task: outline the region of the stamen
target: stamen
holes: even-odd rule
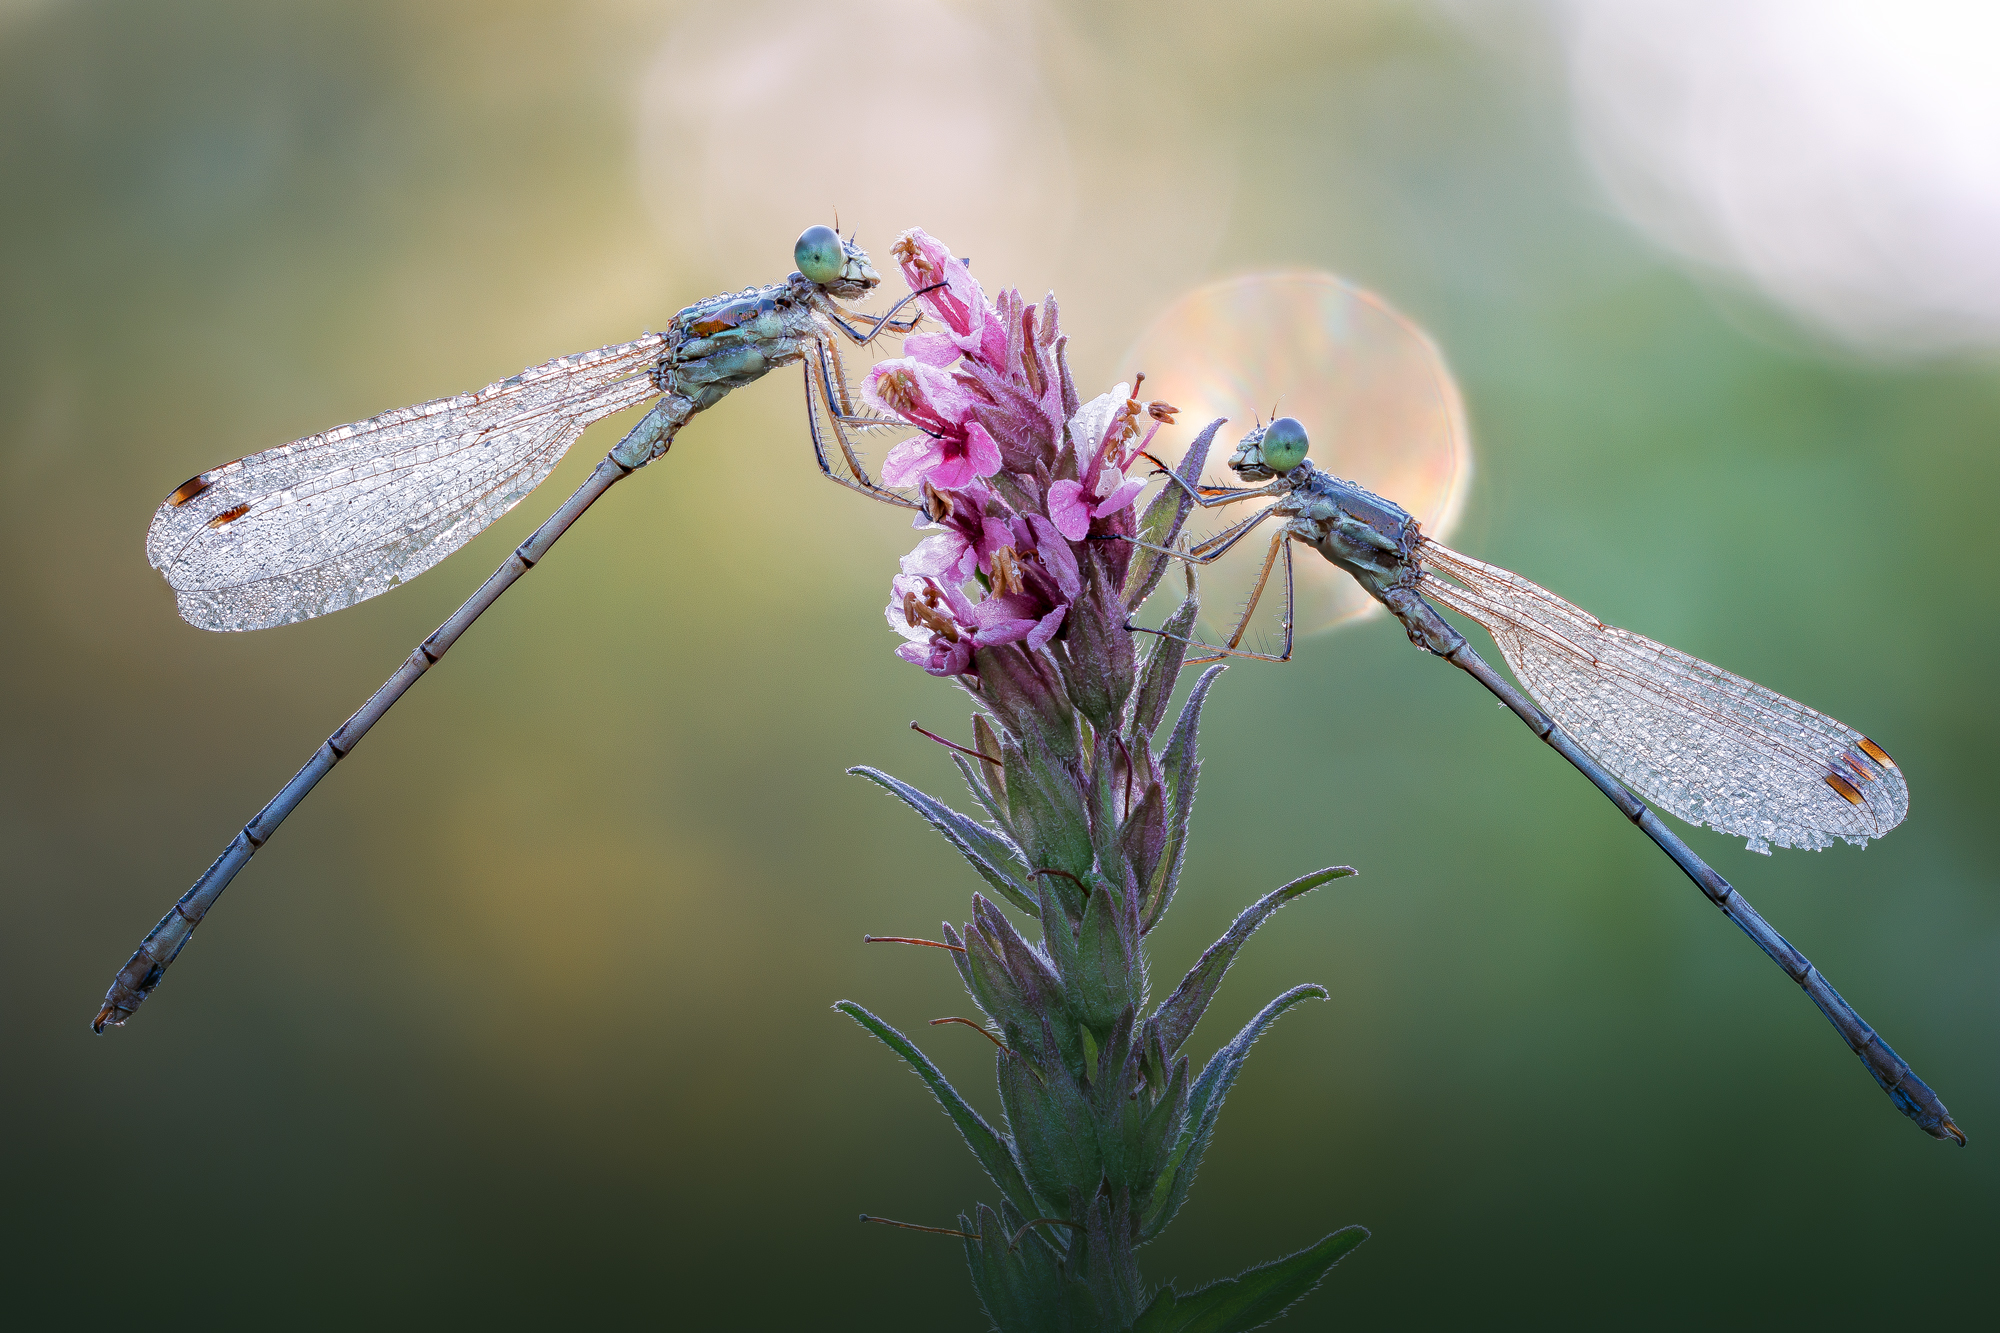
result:
[[[1132,809],[1132,789],[1134,777],[1134,769],[1131,753],[1122,736],[1113,731],[1112,739],[1121,753],[1125,765],[1124,810],[1128,816]]]
[[[1045,393],[1046,386],[1035,347],[1035,305],[1029,305],[1024,308],[1021,321],[1023,338],[1023,368],[1034,396],[1038,399]]]
[[[978,1240],[979,1237],[954,1229],[913,1224],[860,1213],[859,1220],[864,1223],[875,1223],[915,1231],[955,1236],[969,1240]]]
[[[941,522],[951,513],[951,504],[940,491],[939,492],[926,477],[922,483],[921,493],[923,512],[932,522]]]
[[[992,553],[991,559],[993,584],[992,591],[997,595],[1023,592],[1025,587],[1020,571],[1019,555],[1012,546],[1003,546]]]
[[[1030,1229],[1037,1225],[1062,1225],[1078,1231],[1086,1230],[1081,1225],[1065,1219],[1050,1217],[1031,1219],[1017,1231],[1009,1246],[1009,1251],[1013,1252]]]
[[[964,946],[912,937],[878,937],[864,934],[864,943],[887,942],[894,942],[932,947],[961,952],[966,951]]]
[[[906,593],[905,610],[906,617],[915,616],[909,623],[914,627],[920,624],[951,643],[956,643],[961,636],[957,625],[950,615],[938,610],[944,599],[934,585],[928,585],[920,602],[913,593]]]
[[[1163,401],[1155,400],[1146,405],[1147,414],[1155,421],[1167,424],[1174,424],[1174,420],[1180,409]]]
[[[970,1027],[993,1042],[1000,1050],[1010,1055],[1015,1054],[998,1037],[973,1020],[961,1017],[946,1017],[930,1020],[930,1026],[946,1024],[962,1024]]]
[[[997,765],[1002,761],[975,750],[966,748],[928,731],[913,721],[909,727],[948,748],[989,764]]]

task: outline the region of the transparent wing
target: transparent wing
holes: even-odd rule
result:
[[[536,488],[590,422],[658,395],[650,373],[663,352],[665,335],[651,334],[634,342],[553,360],[471,393],[393,411],[225,464],[188,481],[161,504],[148,531],[147,557],[175,589],[180,613],[191,625],[214,630],[252,630],[316,617],[373,597],[422,573],[457,549]]]
[[[1425,540],[1419,546],[1423,594],[1469,616],[1489,631],[1522,686],[1577,743],[1638,794],[1688,822],[1746,837],[1751,851],[1780,847],[1825,848],[1837,837],[1859,846],[1900,824],[1908,809],[1907,783],[1885,751],[1846,725],[1741,677],[1639,635],[1609,626],[1523,578]]]

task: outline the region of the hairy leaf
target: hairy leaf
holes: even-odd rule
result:
[[[1155,546],[1172,546],[1194,504],[1188,487],[1198,485],[1212,441],[1226,419],[1218,418],[1198,433],[1174,473],[1186,486],[1170,479],[1148,506],[1134,535]],[[1136,610],[1157,585],[1172,557],[1138,548],[1128,569],[1122,599],[1127,610]]]
[[[1335,879],[1356,875],[1354,868],[1343,866],[1317,871],[1282,886],[1243,911],[1225,934],[1206,950],[1173,993],[1161,1005],[1154,1016],[1168,1053],[1178,1051],[1217,992],[1225,973],[1243,944],[1270,915],[1283,905]]]
[[[1001,1333],[1098,1333],[1107,1326],[1089,1286],[1064,1272],[1059,1251],[1046,1241],[1044,1227],[1030,1228],[1016,1247],[1009,1244],[1028,1219],[1004,1205],[1000,1216],[982,1204],[978,1208],[977,1239],[963,1242],[975,1288],[990,1318]],[[975,1232],[971,1222],[961,1215],[961,1230]]]
[[[1021,853],[1011,840],[898,779],[870,767],[862,766],[847,770],[849,774],[869,779],[902,799],[951,842],[995,890],[1026,910],[1034,910],[1035,901],[1014,871],[1022,862]]]
[[[856,1003],[842,1000],[833,1007],[847,1014],[899,1055],[929,1087],[989,1177],[1006,1198],[1025,1210],[1032,1208],[1032,1198],[1025,1179],[1007,1141],[997,1134],[907,1037]]]
[[[1026,1180],[1053,1215],[1069,1218],[1095,1193],[1103,1174],[1093,1118],[1081,1091],[1063,1069],[1040,1071],[1021,1057],[1003,1052],[998,1060],[1000,1094]]]
[[[1191,1090],[1185,1124],[1165,1170],[1145,1211],[1141,1239],[1150,1239],[1163,1231],[1184,1201],[1210,1137],[1221,1106],[1254,1042],[1281,1013],[1308,997],[1326,999],[1329,993],[1321,986],[1309,984],[1293,988],[1272,1001],[1242,1029],[1236,1037],[1212,1057]]]
[[[1363,1227],[1349,1226],[1290,1256],[1265,1264],[1184,1295],[1164,1289],[1131,1327],[1131,1333],[1244,1333],[1270,1322],[1319,1284],[1331,1267],[1370,1236]]]
[[[1191,592],[1162,626],[1159,633],[1146,636],[1148,644],[1134,706],[1131,739],[1135,746],[1150,743],[1171,700],[1199,612],[1199,601]]]
[[[1186,849],[1187,833],[1199,772],[1197,745],[1200,714],[1209,690],[1226,667],[1218,663],[1202,673],[1185,702],[1162,763],[1162,774],[1167,788],[1168,804],[1166,847],[1156,867],[1141,908],[1141,931],[1150,931],[1167,909],[1174,893]]]

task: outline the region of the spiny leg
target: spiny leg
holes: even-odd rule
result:
[[[921,312],[905,322],[895,321],[893,316],[905,306],[921,296],[946,285],[941,282],[916,290],[895,304],[888,313],[880,317],[862,312],[848,311],[833,305],[834,313],[827,315],[829,321],[858,346],[863,346],[884,331],[900,335],[908,334],[918,327],[922,319]],[[865,334],[847,324],[842,316],[873,322],[873,327]]]
[[[850,387],[845,376],[839,346],[829,338],[820,344],[819,370],[822,394],[829,406],[830,426],[852,473],[866,486],[875,487],[848,434],[847,426],[852,425],[859,429],[870,429],[903,426],[899,420],[867,414],[856,414],[851,412]],[[845,412],[835,409],[832,390],[837,386],[843,402],[850,410]]]
[[[1204,508],[1216,507],[1258,497],[1281,495],[1294,488],[1283,478],[1277,478],[1263,487],[1252,488],[1208,486],[1189,483],[1158,459],[1149,454],[1145,456],[1154,462],[1171,482],[1185,490],[1194,502]]]
[[[852,403],[850,386],[844,371],[844,364],[838,344],[830,338],[822,338],[815,343],[815,355],[819,363],[819,380],[828,414],[835,422],[860,429],[907,428],[906,424],[898,419],[855,410]],[[838,402],[833,391],[837,385],[839,392]]]
[[[1136,547],[1158,553],[1194,566],[1206,566],[1225,554],[1255,527],[1271,515],[1272,510],[1268,508],[1185,550],[1157,545],[1137,538],[1120,534],[1104,534],[1093,536],[1089,540],[1115,540],[1127,542]]]
[[[1228,647],[1219,647],[1192,640],[1185,641],[1213,655],[1188,659],[1187,664],[1214,661],[1228,656],[1280,662],[1288,661],[1292,651],[1293,587],[1291,555],[1284,531],[1274,538],[1255,588]],[[1285,648],[1282,655],[1263,654],[1237,648],[1282,546],[1285,565],[1286,605],[1284,614]],[[1185,551],[1158,545],[1120,534],[1095,535],[1091,540],[1121,540],[1197,567],[1209,565],[1229,551],[1273,512],[1267,508]],[[1129,629],[1150,633],[1160,632],[1128,624]]]
[[[847,463],[855,473],[854,477],[844,476],[833,467],[825,439],[822,433],[817,398],[823,387],[816,385],[815,361],[806,359],[804,378],[806,414],[816,461],[821,471],[828,479],[877,501],[906,509],[921,508],[917,503],[874,483],[861,466],[836,419],[830,423]]]
[[[1228,657],[1240,657],[1273,662],[1288,662],[1293,651],[1294,597],[1295,593],[1289,532],[1281,530],[1273,539],[1257,580],[1249,596],[1237,625],[1225,648],[1207,650],[1213,655],[1187,659],[1186,665],[1202,664]],[[1284,610],[1283,614],[1284,648],[1281,654],[1275,655],[1240,649],[1240,645],[1265,589],[1274,565],[1282,553],[1284,568]]]

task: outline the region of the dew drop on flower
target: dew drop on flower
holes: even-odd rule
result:
[[[1126,353],[1118,376],[1145,372],[1143,397],[1168,401],[1180,410],[1178,425],[1161,430],[1154,453],[1176,464],[1188,442],[1216,416],[1229,417],[1209,452],[1207,482],[1240,485],[1224,465],[1235,445],[1260,420],[1295,416],[1311,435],[1311,462],[1399,504],[1419,519],[1426,534],[1444,539],[1459,515],[1472,471],[1472,455],[1458,390],[1435,344],[1416,325],[1374,294],[1326,273],[1286,272],[1246,276],[1207,284],[1178,299]],[[1304,635],[1354,618],[1378,607],[1350,578],[1307,547],[1294,544],[1297,632]],[[1206,633],[1227,635],[1251,590],[1269,547],[1270,530],[1261,526],[1201,576]],[[1275,572],[1244,646],[1271,649],[1282,603],[1282,579]],[[1196,540],[1254,512],[1255,501],[1195,512],[1186,531]],[[1173,596],[1181,584],[1171,577],[1161,585]]]

